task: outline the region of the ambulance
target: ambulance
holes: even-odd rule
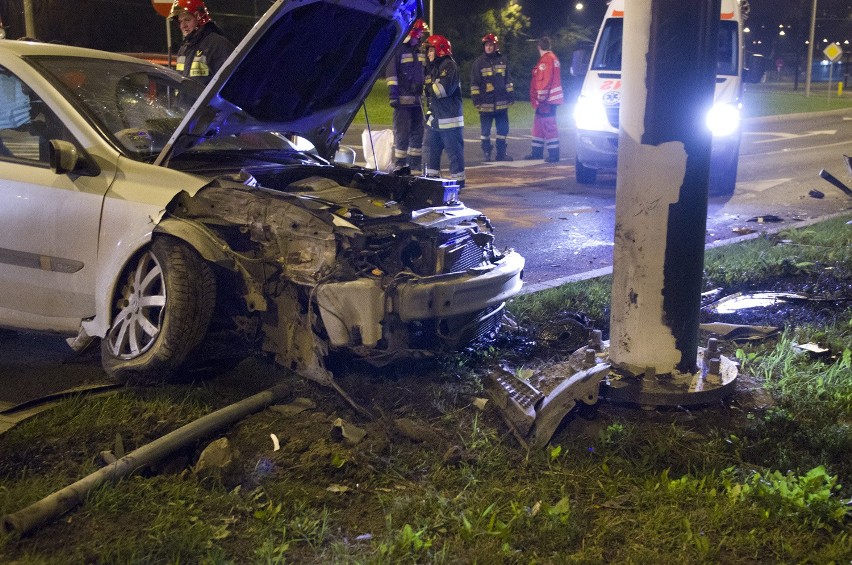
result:
[[[615,171],[617,161],[621,75],[623,20],[626,0],[612,0],[609,5],[590,58],[574,113],[576,125],[576,181],[581,184],[594,184],[599,171]],[[717,71],[714,104],[708,111],[706,122],[713,134],[710,187],[711,194],[730,194],[734,191],[741,134],[740,123],[741,99],[743,88],[743,19],[748,3],[737,0],[722,0],[717,55]]]

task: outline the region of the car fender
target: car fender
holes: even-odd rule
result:
[[[266,311],[268,307],[267,300],[263,293],[262,280],[258,280],[242,262],[238,254],[232,251],[228,243],[202,223],[192,220],[174,217],[169,217],[162,220],[155,228],[153,232],[167,234],[180,239],[184,241],[197,251],[202,258],[209,262],[237,273],[241,276],[244,282],[245,293],[243,297],[249,311]]]
[[[138,162],[120,156],[117,168],[119,172],[104,198],[99,237],[98,263],[95,294],[95,316],[81,324],[89,336],[103,337],[111,324],[111,306],[116,287],[127,265],[138,252],[151,241],[154,231],[163,218],[172,201],[183,193],[194,194],[210,182],[208,178]]]

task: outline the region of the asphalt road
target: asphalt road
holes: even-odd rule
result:
[[[466,205],[484,212],[496,227],[496,242],[502,247],[514,247],[526,257],[525,281],[528,291],[554,285],[586,272],[601,272],[611,267],[615,206],[615,175],[600,174],[595,186],[578,185],[574,179],[574,131],[563,114],[561,124],[562,160],[557,164],[520,160],[529,150],[530,136],[528,131],[510,131],[508,152],[519,160],[509,163],[482,163],[478,128],[464,128],[467,184],[460,194]],[[780,229],[852,208],[852,199],[817,176],[823,167],[848,184],[852,183],[841,156],[852,152],[852,109],[829,112],[754,119],[745,121],[736,189],[732,196],[710,198],[706,237],[706,243],[721,242],[747,234]],[[359,150],[361,129],[355,129],[343,140]],[[823,199],[810,195],[812,190],[822,192]],[[363,160],[360,149],[356,157]]]
[[[465,147],[468,182],[460,195],[467,205],[482,211],[494,222],[498,245],[517,249],[528,259],[525,271],[526,288],[532,290],[552,286],[590,272],[606,272],[611,266],[616,183],[613,176],[601,175],[596,186],[579,186],[574,180],[573,153],[573,130],[564,126],[561,139],[563,160],[557,164],[519,160],[509,163],[482,163],[478,128],[465,128]],[[816,176],[822,167],[852,185],[841,156],[852,152],[852,110],[748,121],[745,125],[737,188],[732,197],[711,199],[708,214],[707,244],[742,236],[743,232],[773,230],[852,209],[852,199]],[[108,382],[95,352],[76,356],[59,337],[0,330],[0,429],[23,412],[7,417],[1,413],[6,408],[56,391]],[[509,153],[518,159],[529,152],[529,131],[512,132],[509,139]],[[359,148],[361,130],[356,128],[343,141]],[[808,195],[811,190],[824,192],[824,199]],[[777,218],[781,221],[759,223],[756,218]]]

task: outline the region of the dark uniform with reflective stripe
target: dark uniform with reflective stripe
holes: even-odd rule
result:
[[[464,159],[463,136],[464,123],[459,68],[451,56],[437,57],[428,67],[426,78],[426,92],[429,105],[429,116],[427,122],[428,153],[427,174],[440,175],[440,162],[442,150],[446,149],[449,162],[449,178],[463,182],[465,177],[464,170]]]
[[[196,30],[185,38],[178,51],[176,70],[185,76],[196,79],[206,84],[221,67],[234,49],[233,45],[222,33],[216,24],[211,21]]]
[[[514,88],[505,57],[496,49],[492,54],[484,53],[475,60],[471,68],[471,95],[474,106],[480,112],[481,140],[482,149],[486,159],[490,161],[492,148],[490,137],[492,123],[496,123],[496,149],[498,162],[506,159],[506,141],[509,130],[508,108],[514,102]]]
[[[421,96],[423,91],[425,68],[425,56],[421,53],[417,42],[409,41],[400,46],[390,61],[386,70],[386,80],[388,88],[390,104],[393,108],[394,152],[395,169],[400,169],[407,166],[418,171],[422,166],[422,150],[424,130],[423,110],[421,106]]]

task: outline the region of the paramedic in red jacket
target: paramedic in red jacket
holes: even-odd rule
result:
[[[545,36],[538,40],[538,48],[540,59],[532,71],[532,79],[530,85],[530,100],[535,112],[534,122],[532,132],[531,154],[524,159],[542,159],[546,162],[558,162],[560,158],[560,150],[556,116],[557,107],[563,103],[563,96],[560,73],[560,61],[551,50],[551,43],[549,37]],[[546,148],[547,156],[543,155]]]

